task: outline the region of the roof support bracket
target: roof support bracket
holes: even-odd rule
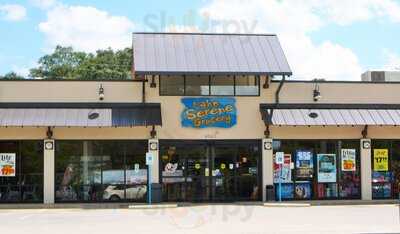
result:
[[[150,87],[152,88],[156,88],[155,77],[155,75],[152,75],[151,78],[151,82]]]
[[[51,127],[49,125],[46,132],[47,139],[52,139],[53,137],[53,131]]]
[[[363,139],[367,138],[368,134],[368,125],[365,125],[361,133],[363,138],[365,138]]]
[[[266,126],[266,130],[265,128],[264,134],[266,138],[270,138],[271,133],[270,130],[270,126],[268,123]]]
[[[153,124],[151,131],[150,130],[150,135],[152,139],[156,138],[157,134],[157,130],[156,132],[155,127]]]
[[[271,81],[271,77],[267,75],[266,77],[265,75],[265,81],[263,85],[263,89],[268,89],[270,86]]]

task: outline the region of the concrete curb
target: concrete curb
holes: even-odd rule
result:
[[[155,204],[150,205],[146,204],[148,205],[131,205],[127,208],[132,209],[162,209],[173,208],[177,208],[178,206],[178,204]]]
[[[312,205],[309,203],[264,203],[263,206],[266,207],[309,207]]]

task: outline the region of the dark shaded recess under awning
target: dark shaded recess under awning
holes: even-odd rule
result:
[[[395,126],[400,125],[400,105],[396,104],[281,104],[277,105],[273,104],[261,104],[260,107],[262,118],[266,125],[291,126],[364,126],[368,125],[389,126]]]
[[[159,103],[0,103],[0,126],[5,127],[94,127],[125,127],[162,125],[161,106]]]

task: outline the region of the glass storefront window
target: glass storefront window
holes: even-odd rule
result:
[[[283,184],[281,188],[281,198],[287,200],[294,199],[352,199],[360,198],[361,192],[359,149],[359,140],[283,140],[274,142],[274,152],[284,152],[285,157],[283,166],[274,164],[274,182],[277,187],[280,179]],[[278,198],[278,193],[279,189],[276,189]]]
[[[179,76],[160,76],[160,95],[171,96],[258,96],[260,93],[260,76],[232,76],[226,75],[222,76],[216,75],[211,76],[207,75],[183,75]]]
[[[168,95],[183,96],[184,94],[184,76],[160,76],[160,95]]]
[[[147,142],[143,141],[58,141],[56,145],[56,201],[118,201],[124,200],[137,201],[144,201],[146,198],[147,168],[145,164],[145,154],[147,150]]]
[[[206,96],[210,95],[210,77],[208,76],[200,75],[198,76],[186,76],[185,85],[185,95],[190,96]]]
[[[252,96],[259,95],[259,77],[257,76],[236,76],[235,79],[235,95]]]
[[[2,141],[0,144],[0,154],[15,155],[15,168],[10,167],[9,169],[10,174],[6,175],[5,171],[2,171],[2,176],[0,176],[0,202],[43,202],[43,145],[42,141]],[[3,166],[1,170],[6,170]]]
[[[373,140],[372,143],[371,159],[372,173],[372,199],[382,199],[397,198],[399,193],[399,184],[400,172],[399,168],[400,162],[400,141],[386,140]]]
[[[211,79],[211,95],[223,96],[227,96],[234,95],[234,77],[232,76],[212,76]]]

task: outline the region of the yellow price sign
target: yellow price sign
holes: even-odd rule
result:
[[[223,171],[226,167],[226,164],[222,163],[220,166],[220,167]]]
[[[388,149],[374,149],[374,167],[374,171],[388,171],[388,153]]]
[[[197,170],[201,168],[201,165],[198,163],[195,164],[195,169],[197,169]]]

